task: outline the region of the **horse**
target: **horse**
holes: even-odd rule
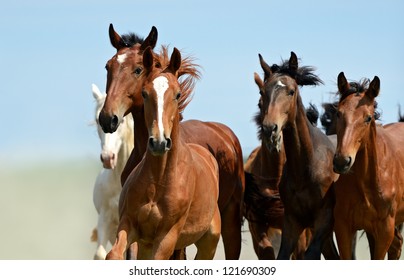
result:
[[[396,235],[401,235],[395,227],[404,221],[404,204],[402,199],[404,194],[404,153],[402,149],[404,142],[404,124],[399,122],[381,126],[376,125],[374,116],[375,106],[375,99],[378,95],[380,90],[380,80],[376,75],[372,80],[353,84],[348,82],[343,71],[338,76],[339,100],[337,114],[337,147],[333,161],[334,171],[341,174],[335,188],[336,202],[334,213],[335,219],[335,232],[341,259],[347,259],[351,258],[352,239],[357,230],[363,229],[368,236],[370,249],[371,259],[384,259]]]
[[[123,116],[131,113],[134,119],[135,147],[124,169],[121,179],[123,184],[134,167],[141,161],[147,148],[148,140],[148,132],[144,120],[143,107],[142,88],[147,76],[142,63],[143,52],[147,46],[154,48],[157,40],[157,29],[153,27],[146,39],[142,40],[131,35],[129,40],[127,35],[120,36],[114,29],[111,23],[109,30],[111,44],[116,48],[117,52],[107,63],[107,96],[104,106],[99,115],[99,121],[104,131],[111,132],[116,130]],[[182,133],[186,142],[199,144],[208,149],[217,160],[219,167],[219,208],[221,216],[221,232],[226,259],[239,259],[241,248],[242,207],[244,188],[244,175],[242,150],[238,138],[230,128],[223,124],[215,122],[204,122],[197,120],[180,121]],[[187,57],[182,59],[178,75],[181,81],[182,93],[181,98],[192,92],[195,81],[199,76],[198,66],[193,63],[192,58]],[[156,67],[164,68],[168,62],[167,48],[163,47],[159,54],[153,53]]]
[[[254,119],[258,128],[258,137],[262,144],[252,151],[244,166],[246,183],[244,196],[245,210],[245,216],[248,221],[249,229],[251,234],[254,250],[259,259],[275,259],[275,252],[273,243],[278,241],[280,236],[283,223],[284,207],[279,195],[279,185],[286,158],[283,146],[278,153],[269,145],[270,139],[266,130],[262,123],[264,114],[263,101],[264,83],[258,74],[254,72],[254,79],[259,89],[260,95],[260,99],[258,104],[259,110]],[[308,231],[302,234],[299,240],[293,257],[297,259],[303,259],[306,248],[310,238],[310,232]],[[315,126],[320,115],[317,109],[312,103],[306,110],[306,114],[310,122]],[[271,68],[273,73],[282,68],[274,64]]]
[[[118,213],[118,202],[122,187],[121,188],[120,177],[127,160],[133,148],[134,143],[133,122],[131,115],[126,116],[123,120],[120,126],[115,133],[111,134],[103,132],[98,122],[98,116],[100,111],[104,104],[106,94],[101,92],[97,86],[93,84],[92,89],[93,96],[96,102],[95,116],[95,120],[97,124],[97,130],[101,145],[101,152],[100,157],[103,167],[97,176],[94,186],[93,195],[93,202],[98,214],[98,218],[97,225],[92,234],[91,240],[97,242],[97,248],[93,259],[105,259],[107,253],[106,249],[108,242],[114,243],[119,220]]]
[[[279,185],[279,191],[284,207],[284,219],[282,233],[281,244],[277,259],[289,259],[296,245],[303,230],[308,229],[312,230],[312,237],[309,245],[305,253],[305,259],[320,259],[322,251],[329,258],[339,259],[332,237],[333,229],[333,209],[335,201],[334,190],[334,184],[338,177],[333,171],[332,160],[335,148],[325,134],[318,128],[310,123],[306,115],[299,91],[299,86],[310,85],[317,85],[323,82],[313,73],[313,67],[299,67],[296,54],[292,51],[287,66],[282,71],[274,72],[259,54],[261,66],[264,71],[264,79],[262,97],[262,126],[269,140],[268,145],[279,153],[283,144],[286,156],[286,161]]]
[[[320,120],[323,128],[325,132],[335,144],[337,143],[336,134],[337,115],[338,109],[338,101],[330,103],[323,103],[322,105],[324,112],[321,116]],[[404,224],[400,224],[395,231],[394,239],[388,251],[388,259],[394,260],[400,258],[401,254],[403,239],[401,234]],[[378,110],[378,105],[376,101],[374,101],[374,116],[375,121],[380,120],[381,114]],[[352,247],[352,259],[356,259],[355,249],[356,247],[356,234],[355,234]],[[398,122],[404,122],[404,117],[401,113],[400,106],[398,112]],[[365,84],[365,80],[361,82],[351,82],[351,87],[356,87],[361,84]],[[367,241],[372,242],[372,238],[370,236]],[[373,248],[372,244],[369,248]]]
[[[181,61],[181,53],[174,47],[168,67],[162,71],[154,66],[154,59],[150,47],[144,51],[143,60],[144,71],[148,73],[148,77],[143,87],[142,94],[144,101],[144,115],[149,137],[147,150],[141,161],[131,173],[125,182],[119,204],[120,220],[116,241],[106,259],[123,259],[123,254],[130,244],[137,241],[139,245],[138,259],[169,259],[175,249],[180,250],[192,244],[197,246],[196,259],[213,259],[220,236],[220,215],[217,203],[218,199],[219,172],[216,160],[208,150],[197,144],[186,142],[181,132],[180,119],[181,88],[177,79]]]

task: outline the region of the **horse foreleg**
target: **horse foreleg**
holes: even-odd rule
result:
[[[356,236],[356,230],[350,229],[351,221],[346,219],[346,217],[343,217],[343,214],[340,215],[340,211],[335,210],[335,222],[334,227],[340,258],[344,260],[348,260],[352,259],[353,241]]]
[[[128,245],[132,243],[128,238],[130,234],[131,229],[130,224],[128,221],[127,217],[126,217],[121,220],[121,221],[118,227],[116,240],[112,247],[112,248],[108,254],[107,253],[106,259],[116,259],[123,260],[125,257],[125,253],[127,249]]]
[[[196,260],[212,260],[215,255],[218,242],[220,238],[221,230],[221,220],[220,213],[218,208],[216,208],[211,224],[208,230],[195,244],[197,248],[197,253],[195,257]]]
[[[306,228],[302,233],[299,238],[298,242],[292,256],[292,259],[296,260],[300,260],[304,259],[304,256],[309,244],[310,244],[312,237],[312,233],[310,229]]]
[[[109,259],[122,260],[124,259],[124,254],[126,250],[128,242],[127,239],[128,234],[127,234],[126,230],[120,230],[117,235],[117,238],[110,252],[107,254],[106,259],[109,260]]]
[[[395,227],[394,224],[394,220],[393,218],[390,218],[386,219],[385,223],[379,223],[376,228],[375,231],[374,235],[375,239],[375,245],[374,256],[372,256],[372,259],[380,260],[384,259],[387,252],[394,238]]]
[[[291,255],[295,248],[300,236],[304,229],[295,219],[285,213],[284,219],[284,223],[282,233],[281,244],[279,252],[277,258],[279,260],[289,260],[291,256]]]
[[[229,202],[224,209],[221,210],[221,227],[222,231],[221,233],[224,246],[225,254],[225,258],[228,260],[234,260],[239,259],[240,254],[241,250],[241,223],[242,219],[241,216],[240,201],[235,200],[235,195],[233,195]]]
[[[395,233],[393,241],[388,250],[388,259],[391,260],[396,260],[400,259],[402,249],[403,239],[402,234],[401,236],[401,231],[399,227],[395,227]]]

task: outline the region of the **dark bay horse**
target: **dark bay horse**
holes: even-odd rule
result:
[[[341,174],[336,184],[335,229],[340,254],[342,259],[347,259],[351,258],[352,239],[357,230],[364,229],[368,236],[371,256],[372,259],[383,259],[397,234],[396,226],[404,222],[404,205],[403,201],[404,189],[404,152],[402,148],[404,144],[404,123],[399,122],[382,126],[376,125],[374,117],[375,101],[380,89],[380,80],[376,75],[371,82],[354,86],[347,81],[343,72],[338,75],[338,88],[340,96],[337,113],[337,135],[338,143],[333,162],[334,170]]]
[[[260,97],[258,105],[259,111],[254,118],[258,129],[258,137],[261,141],[261,145],[252,151],[244,166],[246,181],[244,200],[245,204],[245,216],[248,221],[250,231],[255,252],[259,259],[275,259],[275,254],[273,241],[279,239],[283,223],[284,209],[279,193],[279,186],[286,158],[283,143],[279,152],[273,149],[270,144],[270,136],[262,122],[265,115],[263,104],[265,104],[264,83],[258,74],[254,72],[254,79],[259,89]],[[310,231],[304,231],[299,240],[293,258],[300,259],[304,259],[304,253],[307,248],[307,244],[310,238]],[[305,110],[310,122],[315,125],[317,122],[319,115],[317,108],[312,104]],[[273,65],[270,69],[275,72],[285,68],[286,66]]]
[[[131,35],[129,41],[126,35],[122,36],[115,32],[111,24],[109,32],[111,44],[116,48],[117,52],[107,63],[107,95],[104,107],[99,116],[99,121],[105,132],[114,132],[126,114],[131,113],[134,119],[135,147],[126,165],[122,175],[122,182],[124,182],[129,174],[141,160],[147,148],[149,138],[144,116],[144,102],[142,96],[142,88],[147,76],[143,64],[143,52],[148,45],[152,48],[156,45],[157,37],[157,31],[154,27],[145,40],[135,39]],[[244,187],[244,176],[242,150],[238,139],[231,129],[223,124],[215,122],[204,122],[197,120],[180,121],[181,130],[186,142],[199,144],[209,150],[216,159],[219,167],[219,208],[221,216],[221,232],[224,245],[226,259],[239,259],[241,244],[242,206]],[[178,73],[182,93],[180,99],[180,113],[189,100],[186,96],[192,93],[194,82],[199,73],[197,67],[190,58],[183,58]],[[154,53],[155,67],[165,68],[168,64],[167,48],[163,48],[159,54]]]
[[[125,182],[119,202],[119,211],[120,219],[116,241],[106,259],[123,259],[124,253],[130,244],[137,242],[139,247],[138,254],[138,259],[169,259],[176,250],[180,250],[192,244],[196,244],[197,250],[196,259],[213,259],[220,236],[220,215],[217,203],[218,197],[219,172],[216,160],[208,150],[197,144],[187,143],[181,133],[180,118],[180,106],[181,88],[177,79],[181,61],[181,54],[175,47],[168,67],[162,71],[154,66],[154,59],[150,47],[145,50],[143,58],[144,71],[149,73],[142,91],[144,106],[145,123],[149,133],[148,149],[141,161],[135,168]]]
[[[260,56],[261,64],[265,75],[263,93],[263,108],[262,125],[267,132],[270,140],[269,144],[272,149],[279,151],[283,141],[286,157],[286,163],[283,170],[279,188],[281,198],[284,205],[284,221],[282,233],[281,247],[277,259],[289,259],[304,229],[310,228],[313,234],[310,244],[305,253],[305,259],[320,259],[323,250],[329,248],[328,258],[339,258],[332,238],[333,228],[333,209],[335,201],[334,190],[334,183],[338,176],[332,170],[332,159],[335,149],[330,140],[316,127],[309,122],[299,92],[299,86],[320,84],[321,80],[314,74],[311,67],[298,67],[298,60],[296,55],[292,52],[286,69],[281,73],[274,72],[268,64]]]

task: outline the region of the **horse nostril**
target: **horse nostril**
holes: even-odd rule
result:
[[[278,127],[277,124],[275,124],[269,127],[270,131],[275,132],[276,132]]]
[[[346,165],[349,166],[351,164],[352,160],[353,159],[349,156],[350,157],[345,158],[346,162]]]
[[[119,118],[115,115],[114,115],[111,120],[111,128],[113,131],[117,131],[116,130],[118,126],[118,124]]]
[[[170,138],[166,138],[166,149],[169,150],[170,150],[172,146],[172,142]]]
[[[149,148],[153,149],[154,147],[155,142],[153,137],[149,137],[149,141],[148,142]]]

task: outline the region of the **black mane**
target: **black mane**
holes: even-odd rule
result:
[[[130,32],[132,33],[124,34],[121,37],[123,44],[127,47],[132,47],[138,43],[141,44],[144,42],[144,38],[137,35],[137,34]]]
[[[287,75],[295,79],[298,85],[303,86],[309,85],[313,86],[323,84],[323,81],[313,72],[316,70],[315,67],[309,66],[304,66],[298,67],[297,71],[294,71],[289,68],[289,60],[285,60],[284,62],[283,60],[281,65],[273,64],[271,68],[272,73],[276,73],[283,74]]]

